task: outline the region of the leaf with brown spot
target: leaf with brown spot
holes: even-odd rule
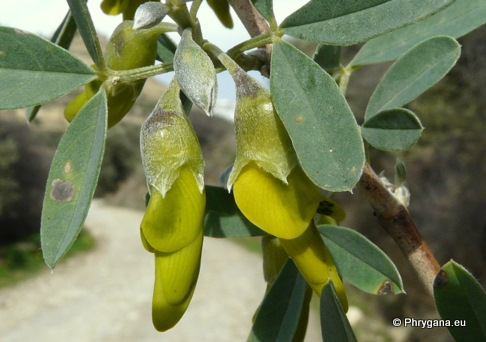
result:
[[[67,252],[74,242],[86,218],[88,211],[96,186],[104,150],[107,124],[107,108],[105,92],[101,91],[94,96],[81,110],[71,123],[60,142],[52,163],[49,175],[44,199],[41,223],[41,243],[44,260],[49,267],[53,268],[56,264]]]
[[[51,199],[52,199],[58,202],[68,202],[72,200],[74,196],[75,192],[75,189],[74,184],[70,181],[64,181],[60,179],[55,179],[52,183],[52,185],[50,195]]]
[[[486,294],[485,290],[473,275],[461,265],[451,260],[442,266],[441,270],[437,275],[434,281],[434,297],[438,311],[442,319],[452,321],[452,325],[447,327],[456,342],[482,341],[486,341]],[[453,323],[459,319],[459,325]]]

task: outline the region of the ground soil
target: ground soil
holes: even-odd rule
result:
[[[47,269],[34,277],[15,286],[0,290],[0,342],[47,341],[51,342],[66,341],[74,342],[117,341],[199,341],[245,341],[251,328],[251,319],[264,293],[265,287],[261,267],[261,257],[230,241],[219,239],[205,239],[201,271],[197,287],[189,309],[176,327],[162,334],[155,331],[151,322],[151,301],[154,272],[153,267],[153,255],[144,250],[139,239],[139,226],[143,212],[108,206],[102,202],[94,201],[86,223],[87,228],[96,240],[96,248],[91,251],[69,258],[57,266],[53,272]],[[316,316],[312,316],[306,341],[320,341],[319,325]]]

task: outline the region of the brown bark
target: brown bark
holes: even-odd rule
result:
[[[379,221],[381,225],[394,240],[400,248],[411,264],[419,278],[431,295],[433,295],[433,284],[435,277],[440,270],[440,266],[412,220],[406,207],[385,187],[383,183],[373,170],[370,165],[366,163],[362,176],[358,184],[358,188],[363,192],[374,209]]]

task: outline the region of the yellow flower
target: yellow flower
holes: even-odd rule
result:
[[[271,98],[270,92],[250,76],[223,52],[218,57],[231,74],[236,84],[237,98],[235,113],[235,124],[237,151],[234,165],[228,179],[228,188],[233,190],[236,203],[244,215],[253,223],[266,232],[279,238],[282,246],[295,263],[302,275],[317,294],[321,293],[323,286],[332,279],[343,307],[347,311],[347,300],[341,280],[331,256],[318,232],[313,220],[321,201],[325,199],[318,188],[307,176],[300,166],[289,136],[275,111]]]
[[[309,227],[302,235],[295,239],[288,240],[284,239],[279,239],[282,246],[295,263],[302,275],[317,294],[321,293],[323,287],[332,279],[338,296],[345,311],[347,311],[348,307],[347,299],[341,279],[337,271],[333,260],[318,231],[312,220]]]
[[[166,92],[143,125],[141,131],[141,148],[142,160],[151,196],[140,229],[142,242],[146,250],[155,254],[155,279],[152,310],[153,323],[157,330],[164,331],[173,327],[183,315],[192,297],[198,277],[202,250],[205,203],[203,172],[204,163],[199,143],[190,123],[184,113],[179,96],[180,89],[175,78]]]
[[[268,233],[281,238],[290,239],[298,237],[306,230],[315,214],[320,202],[324,199],[318,187],[311,182],[298,163],[297,158],[290,139],[282,123],[275,112],[269,91],[246,73],[233,61],[222,53],[219,58],[232,75],[236,83],[237,99],[235,114],[235,126],[237,150],[235,162],[228,180],[228,189],[233,188],[236,203],[244,215],[253,223]]]

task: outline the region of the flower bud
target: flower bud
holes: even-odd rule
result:
[[[395,186],[399,187],[400,186],[406,182],[406,168],[404,162],[398,158],[397,159],[395,165]]]
[[[164,4],[160,2],[155,2],[151,1],[143,4],[139,6],[135,13],[134,18],[133,30],[141,29],[145,29],[150,28],[158,24],[162,21],[169,11],[169,7]]]
[[[133,21],[123,21],[115,30],[110,38],[104,55],[108,68],[114,70],[127,70],[152,65],[155,61],[156,56],[157,38],[163,28],[155,27],[148,29],[133,30]],[[109,81],[102,82],[95,80],[85,86],[85,91],[76,97],[65,109],[65,116],[69,123],[89,99],[99,90],[100,86],[104,86],[107,96],[108,118],[108,128],[112,127],[122,119],[129,111],[142,91],[145,80],[141,80],[133,82],[114,84]]]
[[[174,56],[174,69],[177,80],[183,92],[191,101],[195,105],[203,110],[208,116],[212,117],[217,95],[217,81],[215,68],[211,60],[204,50],[196,43],[192,40],[192,29],[186,28],[183,32],[181,39]]]

